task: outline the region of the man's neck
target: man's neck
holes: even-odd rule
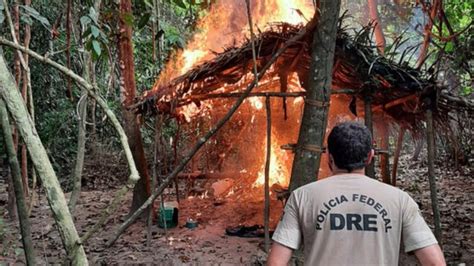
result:
[[[336,175],[351,174],[359,174],[364,175],[365,173],[365,169],[363,168],[361,169],[357,169],[350,172],[344,169],[335,169],[332,171],[332,175]]]

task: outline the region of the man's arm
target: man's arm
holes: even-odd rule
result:
[[[423,266],[445,266],[446,264],[444,257],[444,256],[439,245],[435,244],[436,245],[431,245],[414,251],[415,255],[421,264]]]
[[[276,242],[274,242],[271,249],[270,254],[268,258],[267,265],[271,266],[288,265],[288,263],[292,255],[293,250],[287,247]]]

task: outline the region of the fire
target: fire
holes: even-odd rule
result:
[[[179,74],[184,74],[189,70],[197,63],[201,62],[201,58],[202,60],[207,54],[207,52],[202,50],[197,49],[195,50],[190,50],[188,49],[183,52],[182,56],[184,60],[184,64],[182,68],[181,69],[181,73]]]
[[[288,186],[289,174],[289,170],[285,162],[289,162],[286,152],[281,149],[278,144],[278,140],[275,134],[272,133],[271,157],[270,159],[269,182],[269,186],[272,186],[274,184],[278,184],[285,187]],[[258,173],[258,177],[254,183],[253,182],[253,187],[259,187],[264,185],[265,179],[265,162]],[[265,158],[267,150],[263,149],[263,157]]]
[[[188,43],[186,47],[182,52],[177,54],[176,59],[171,61],[160,75],[158,82],[154,85],[153,89],[158,89],[160,85],[166,84],[170,80],[175,77],[184,73],[203,61],[212,59],[215,55],[213,52],[221,52],[230,45],[242,43],[249,36],[248,21],[246,10],[245,1],[235,0],[218,0],[211,8],[208,14],[199,21],[197,27],[199,30]],[[252,0],[251,3],[251,11],[254,24],[254,31],[263,30],[272,22],[286,22],[294,24],[306,23],[312,16],[314,12],[314,8],[312,0]]]

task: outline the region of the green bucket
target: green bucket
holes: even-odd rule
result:
[[[177,226],[178,224],[178,206],[176,202],[166,202],[165,201],[164,206],[160,206],[160,209],[158,215],[158,226],[161,228],[173,228]]]

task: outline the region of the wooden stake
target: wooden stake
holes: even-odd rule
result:
[[[266,97],[266,106],[267,128],[266,132],[267,136],[266,143],[267,143],[266,148],[266,157],[265,170],[264,191],[265,195],[264,206],[264,223],[265,245],[265,252],[269,253],[270,245],[269,225],[270,207],[270,199],[269,180],[269,176],[271,157],[271,104],[270,97]]]
[[[396,180],[398,164],[400,154],[403,144],[404,135],[406,130],[406,129],[403,125],[400,129],[400,130],[397,141],[396,148],[393,161],[392,174],[391,182],[392,186],[396,186]]]
[[[156,119],[155,124],[155,136],[153,148],[153,160],[152,169],[151,184],[152,192],[155,188],[158,174],[157,175],[158,159],[158,147],[161,137],[161,117],[163,116],[158,115],[154,118]],[[155,210],[154,212],[154,201],[153,201],[149,210],[147,224],[147,247],[151,247],[151,239],[152,237],[151,230],[153,223]]]
[[[427,132],[427,139],[428,161],[428,176],[430,189],[430,193],[433,213],[435,229],[434,233],[439,243],[441,244],[441,236],[442,236],[440,220],[440,214],[438,204],[437,192],[435,175],[434,171],[435,149],[434,134],[433,121],[433,117],[432,110],[428,109],[426,112]]]
[[[370,96],[367,96],[364,101],[365,114],[364,115],[365,124],[371,133],[373,139],[374,134],[373,133],[373,128],[372,113],[371,102],[372,100]],[[365,170],[365,174],[371,178],[375,178],[374,161],[375,160],[372,160],[369,165],[366,166]]]

